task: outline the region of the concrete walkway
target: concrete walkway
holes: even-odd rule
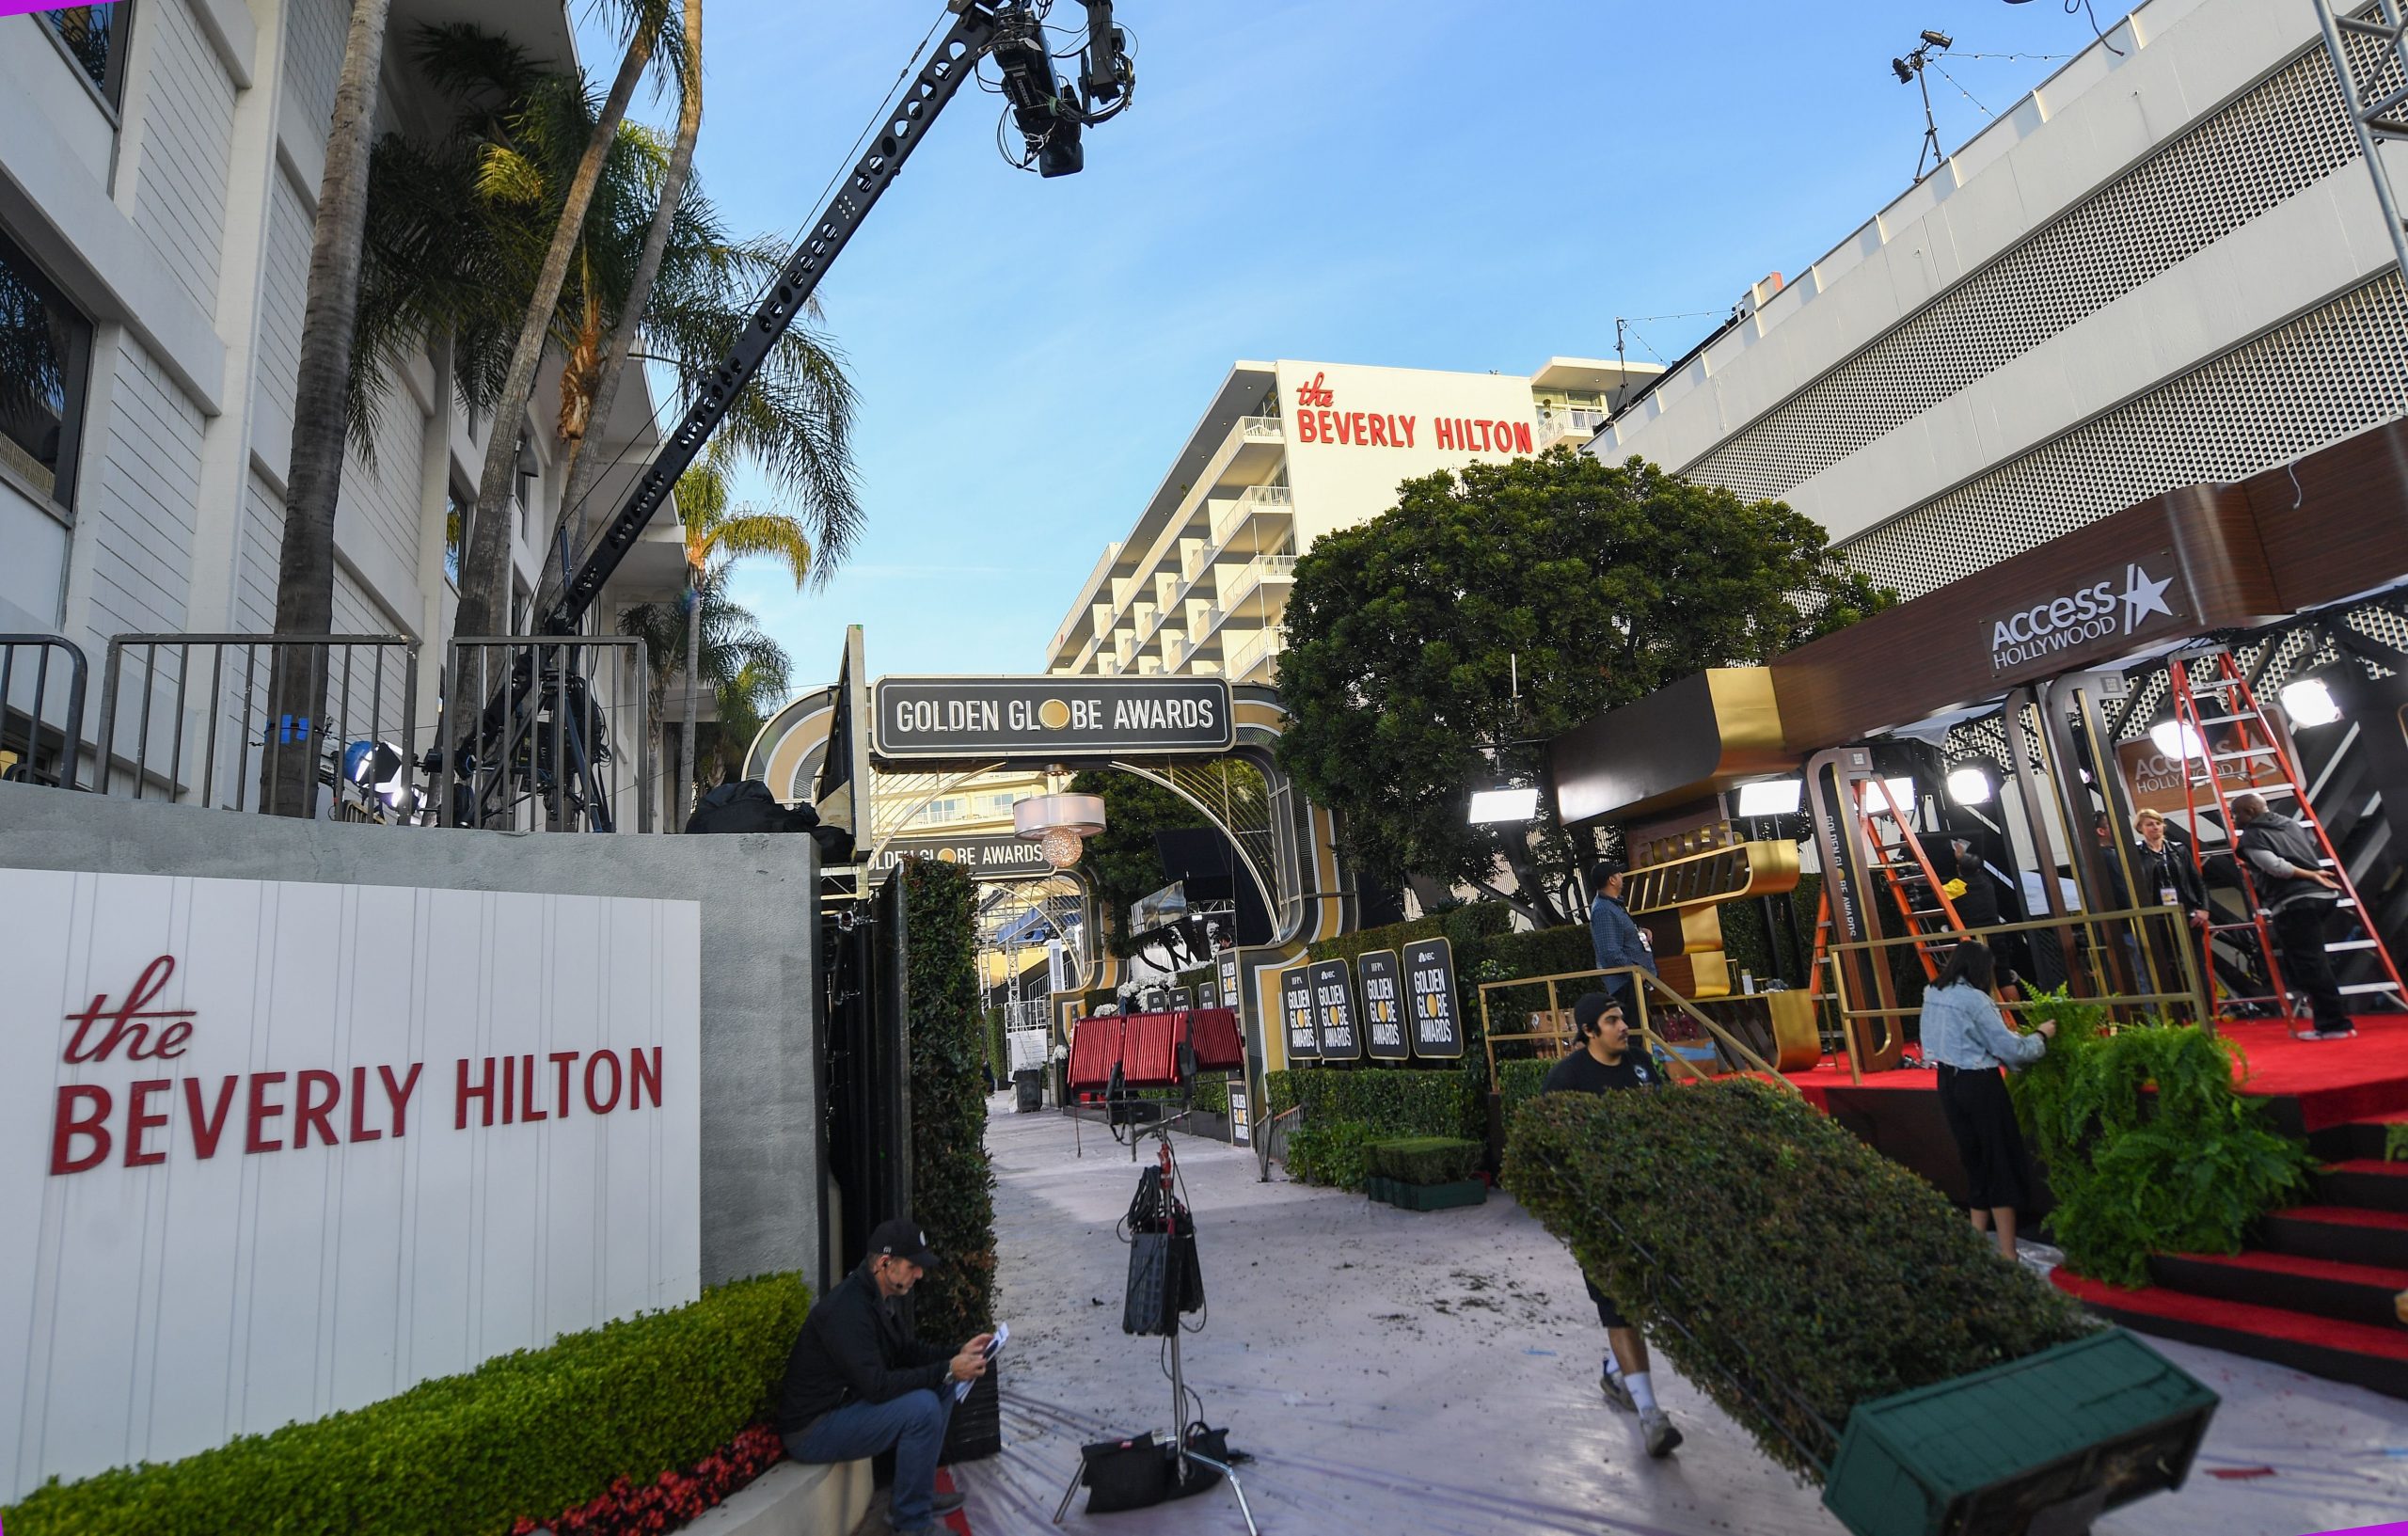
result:
[[[1632,1419],[1604,1406],[1594,1383],[1604,1338],[1567,1253],[1506,1196],[1471,1209],[1415,1215],[1339,1193],[1258,1178],[1251,1153],[1181,1136],[1177,1148],[1197,1226],[1210,1320],[1184,1346],[1185,1374],[1209,1420],[1257,1459],[1241,1475],[1264,1532],[1450,1536],[1517,1531],[1683,1536],[1838,1533],[1844,1528],[1696,1390],[1657,1361],[1658,1391],[1688,1440],[1664,1464],[1645,1458]],[[1001,1096],[990,1102],[989,1143],[998,1175],[999,1310],[1014,1334],[1003,1363],[1004,1456],[956,1469],[977,1536],[1044,1530],[1083,1442],[1170,1426],[1161,1346],[1119,1331],[1127,1251],[1113,1233],[1136,1182],[1127,1150],[1090,1125],[1076,1159],[1071,1123],[1052,1112],[1017,1116]],[[2106,1517],[2099,1536],[2289,1536],[2408,1518],[2408,1404],[2215,1352],[2160,1342],[2160,1348],[2226,1398],[2190,1486]],[[1087,1517],[1082,1493],[1064,1529],[1093,1532],[1243,1533],[1235,1500],[1217,1490],[1148,1511]]]

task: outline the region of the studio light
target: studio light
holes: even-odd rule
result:
[[[1915,70],[1902,57],[1893,57],[1893,68],[1901,84],[1913,84],[1915,76]]]
[[[2309,728],[2333,723],[2342,718],[2342,712],[2325,680],[2309,676],[2286,685],[2280,691],[2279,697],[2284,711],[2295,727]]]
[[[2176,720],[2164,720],[2152,726],[2149,733],[2151,741],[2164,757],[2178,761],[2194,758],[2205,759],[2209,752],[2195,728]]]
[[[1924,41],[1937,48],[1943,50],[1953,47],[1953,39],[1943,33],[1931,29],[1925,29],[1919,34]]]
[[[1740,785],[1738,791],[1738,815],[1744,817],[1795,815],[1799,809],[1802,798],[1802,780],[1788,779],[1757,782]]]
[[[1888,815],[1893,804],[1900,816],[1913,816],[1917,800],[1914,783],[1909,776],[1879,780],[1867,779],[1859,783],[1860,802],[1866,815]],[[1888,787],[1888,799],[1884,799],[1880,791],[1883,784]]]
[[[1475,791],[1471,797],[1468,820],[1471,825],[1527,821],[1536,815],[1539,792],[1535,787],[1494,788]]]
[[[1994,797],[1994,789],[1988,774],[1979,768],[1968,766],[1952,769],[1947,776],[1947,790],[1952,801],[1962,806],[1988,803]]]

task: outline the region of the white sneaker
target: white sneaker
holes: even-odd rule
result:
[[[1638,1412],[1635,1401],[1619,1376],[1610,1370],[1601,1370],[1600,1383],[1601,1392],[1609,1405],[1625,1413]]]
[[[1681,1445],[1684,1437],[1663,1410],[1659,1408],[1641,1413],[1640,1420],[1647,1454],[1653,1459],[1663,1459]]]

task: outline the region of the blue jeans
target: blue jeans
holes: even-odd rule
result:
[[[908,1529],[931,1521],[934,1480],[953,1402],[950,1391],[918,1389],[882,1403],[852,1402],[827,1413],[802,1432],[784,1437],[789,1457],[802,1463],[836,1463],[866,1458],[892,1448],[897,1454],[888,1518],[896,1528]]]

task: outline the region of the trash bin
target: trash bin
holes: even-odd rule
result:
[[[1029,1069],[1013,1073],[1017,1095],[1016,1111],[1020,1113],[1036,1112],[1041,1108],[1042,1101],[1043,1075],[1040,1069]]]

